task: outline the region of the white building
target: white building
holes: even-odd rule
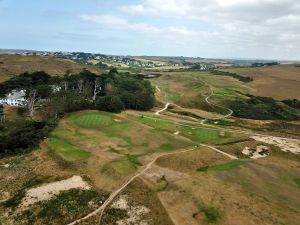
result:
[[[18,90],[13,90],[4,98],[0,98],[0,105],[18,106],[22,106],[25,105],[26,101],[25,97],[26,93],[25,90],[21,90],[17,91]]]

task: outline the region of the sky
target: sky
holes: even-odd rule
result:
[[[7,49],[24,49],[54,51],[79,51],[108,54],[131,55],[189,56],[194,57],[219,58],[274,59],[300,60],[300,0],[22,0],[0,0],[0,48]]]

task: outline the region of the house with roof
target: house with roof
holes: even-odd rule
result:
[[[26,103],[26,97],[25,99],[26,91],[24,90],[12,90],[9,94],[5,95],[7,96],[3,98],[0,98],[0,105],[18,106],[24,106]]]

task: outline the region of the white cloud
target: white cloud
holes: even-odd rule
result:
[[[188,29],[184,27],[160,27],[151,25],[144,23],[131,23],[127,20],[122,17],[117,16],[108,14],[104,14],[106,15],[81,15],[80,18],[86,21],[91,21],[100,24],[110,26],[111,28],[128,30],[150,34],[156,34],[171,33],[181,35],[196,35],[200,33]]]
[[[163,0],[141,0],[136,4],[129,4],[118,7],[119,13],[123,17],[112,15],[82,15],[81,18],[87,21],[92,21],[102,25],[115,29],[126,30],[143,33],[152,43],[154,39],[162,46],[169,46],[169,48],[176,46],[180,48],[185,52],[200,56],[203,50],[207,52],[214,52],[219,51],[221,55],[241,56],[248,57],[287,58],[291,57],[300,59],[300,0]],[[178,21],[180,25],[173,25]],[[161,20],[163,25],[158,25]],[[201,27],[204,23],[205,28]],[[172,24],[168,25],[172,20]]]

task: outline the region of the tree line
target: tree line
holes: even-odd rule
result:
[[[26,97],[27,101],[23,111],[25,111],[31,120],[15,121],[5,121],[5,117],[2,105],[0,108],[0,153],[16,153],[28,150],[38,144],[41,139],[47,136],[56,123],[58,118],[62,117],[66,113],[80,110],[91,109],[98,109],[98,110],[118,113],[126,109],[144,110],[145,111],[152,108],[155,100],[154,93],[154,89],[149,81],[144,79],[137,75],[123,74],[119,74],[116,69],[112,69],[109,73],[100,75],[95,74],[87,70],[84,70],[78,74],[73,74],[67,73],[64,77],[52,76],[42,71],[30,73],[24,73],[0,84],[0,97],[4,96],[12,90],[26,90]],[[36,111],[42,114],[45,119],[39,122],[33,120]]]
[[[24,73],[5,82],[0,84],[0,96],[4,96],[12,90],[26,90],[26,96],[27,102],[26,106],[29,117],[32,117],[37,105],[42,111],[47,112],[49,117],[56,117],[60,114],[85,109],[97,109],[112,112],[120,112],[126,109],[144,110],[148,110],[152,108],[154,104],[154,90],[149,81],[142,79],[139,75],[119,74],[116,69],[112,69],[108,74],[97,75],[87,70],[84,70],[78,74],[67,74],[63,77],[55,76],[52,77],[46,73],[42,71],[31,73]]]

